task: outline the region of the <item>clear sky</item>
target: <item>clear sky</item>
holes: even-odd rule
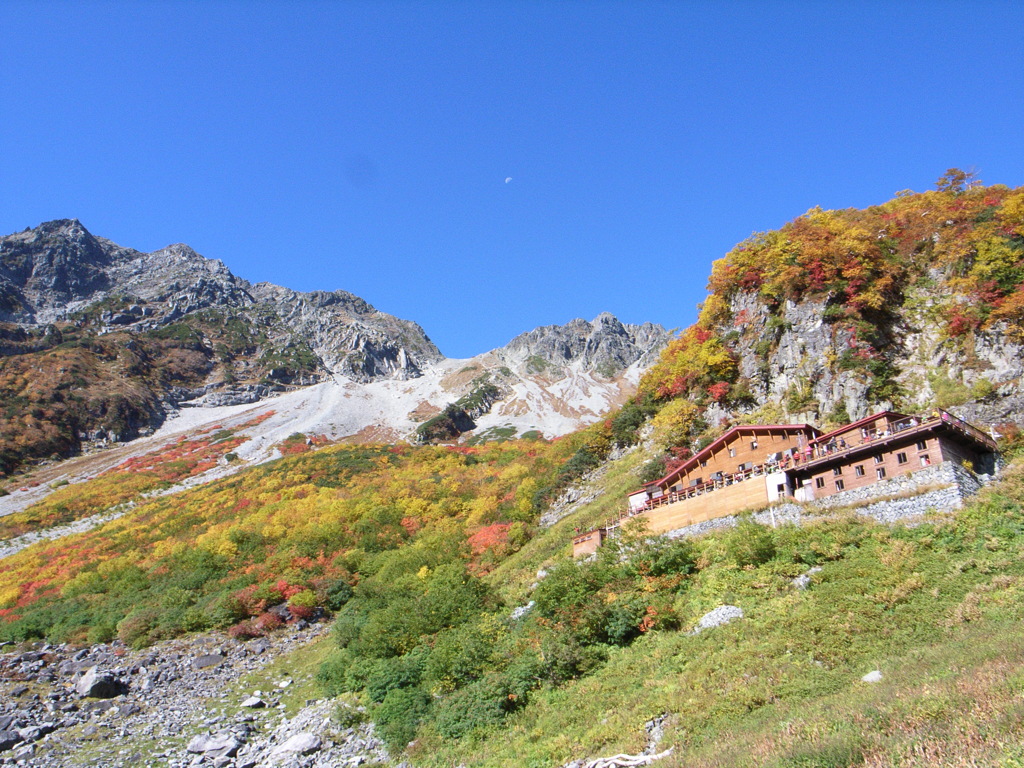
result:
[[[900,189],[926,190],[948,167],[974,168],[985,182],[1024,185],[1024,2],[500,2],[64,2],[3,0],[0,17],[0,233],[13,232],[49,219],[78,217],[93,233],[144,251],[183,241],[252,282],[266,280],[300,290],[344,289],[399,317],[418,321],[448,357],[466,357],[503,344],[527,329],[609,311],[628,322],[684,327],[694,320],[712,262],[752,232],[775,228],[815,205],[836,208],[882,203]]]

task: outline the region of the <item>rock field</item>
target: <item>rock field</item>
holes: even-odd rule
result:
[[[311,642],[326,632],[328,625],[299,622],[278,634],[244,643],[219,634],[169,641],[136,652],[116,642],[88,647],[42,644],[29,648],[3,648],[0,657],[0,765],[39,768],[70,768],[74,766],[150,766],[236,768],[300,768],[357,766],[387,761],[387,753],[368,722],[345,728],[332,722],[333,701],[309,699],[299,710],[281,703],[282,693],[296,681],[283,675],[269,690],[239,691],[239,680],[302,644]]]

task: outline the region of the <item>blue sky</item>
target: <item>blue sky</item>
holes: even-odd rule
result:
[[[389,313],[419,322],[447,356],[462,358],[493,348],[534,327],[610,311],[625,321],[684,327],[694,320],[712,262],[753,231],[776,228],[815,205],[832,208],[878,204],[902,189],[926,190],[949,167],[975,168],[985,182],[1024,185],[1024,2],[699,3],[611,2],[24,2],[0,3],[0,232],[9,233],[53,218],[78,217],[93,233],[144,251],[183,241],[251,281],[266,280],[301,290],[347,289]]]

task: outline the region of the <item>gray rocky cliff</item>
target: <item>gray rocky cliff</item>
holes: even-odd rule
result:
[[[942,406],[969,420],[986,425],[1009,421],[1024,422],[1024,398],[1019,389],[1024,370],[1024,345],[999,324],[960,338],[949,338],[932,319],[936,298],[923,293],[909,298],[902,307],[889,309],[874,319],[874,351],[869,353],[852,325],[832,319],[826,301],[787,302],[773,309],[753,293],[739,292],[729,301],[733,325],[717,329],[737,357],[740,375],[752,393],[749,410],[775,402],[791,418],[803,420],[855,420],[883,408],[915,412]]]
[[[444,358],[419,325],[381,312],[360,298],[344,291],[300,293],[262,282],[252,288],[259,299],[277,307],[283,322],[305,339],[331,372],[362,382],[383,378],[407,379],[419,376],[426,365]]]
[[[602,313],[591,322],[577,318],[564,325],[543,326],[520,335],[494,353],[508,363],[524,367],[529,373],[542,373],[554,378],[563,377],[570,367],[594,372],[605,378],[613,378],[634,364],[646,367],[653,363],[671,336],[662,326],[650,323],[639,325],[624,324],[609,313]]]

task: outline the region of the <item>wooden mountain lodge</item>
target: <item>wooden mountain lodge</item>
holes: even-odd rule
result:
[[[871,485],[944,462],[956,462],[978,473],[994,473],[997,448],[993,439],[979,429],[942,410],[923,418],[888,411],[878,413],[824,434],[809,424],[736,426],[667,475],[628,495],[625,513],[611,525],[574,536],[574,556],[592,553],[625,519],[640,516],[646,519],[651,533],[661,533],[787,500],[808,502]]]

